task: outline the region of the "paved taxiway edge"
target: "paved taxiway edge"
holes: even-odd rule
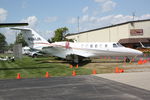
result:
[[[136,87],[148,90],[150,91],[150,84],[149,86],[150,82],[150,72],[137,72],[135,73],[122,73],[118,74],[120,73],[106,74],[98,74],[94,76],[96,76],[107,79],[122,83]]]

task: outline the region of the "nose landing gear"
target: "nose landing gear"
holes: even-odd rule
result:
[[[127,56],[125,59],[126,64],[127,63],[131,62],[130,61],[130,60]]]

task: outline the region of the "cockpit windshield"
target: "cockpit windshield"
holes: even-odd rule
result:
[[[120,47],[124,47],[119,43],[114,43],[113,46],[115,48]]]
[[[119,47],[117,45],[117,44],[114,43],[113,46],[115,48]]]
[[[124,47],[119,43],[117,43],[118,47]]]

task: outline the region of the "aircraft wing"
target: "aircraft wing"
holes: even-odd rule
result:
[[[84,57],[90,57],[94,55],[94,54],[85,50],[73,50],[73,54],[76,55]]]
[[[27,26],[29,24],[27,23],[0,23],[0,28],[6,27],[10,27],[23,26]]]
[[[74,49],[70,48],[66,48],[62,46],[58,46],[52,45],[50,46],[49,46],[42,48],[44,51],[47,50],[49,51],[51,55],[58,56],[64,58],[69,55],[75,55],[85,57],[89,57],[94,55],[88,52],[89,51]]]

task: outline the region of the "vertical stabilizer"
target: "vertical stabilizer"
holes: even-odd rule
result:
[[[42,49],[42,48],[47,46],[51,44],[37,33],[37,32],[30,28],[10,28],[16,30],[20,30],[23,35],[23,36],[29,47],[35,49],[40,49],[38,50]]]

